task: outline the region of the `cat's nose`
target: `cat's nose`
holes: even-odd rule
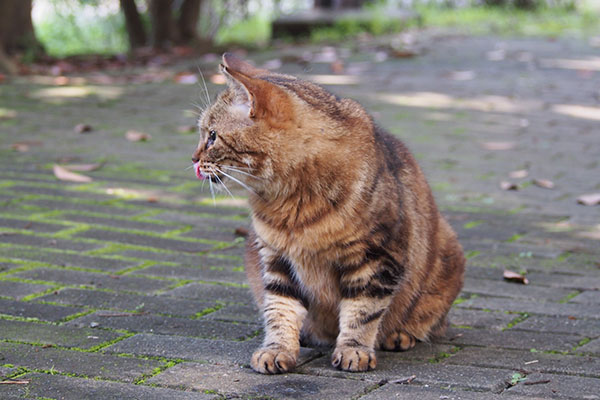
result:
[[[199,157],[192,157],[193,164],[194,163],[200,162],[199,161]]]

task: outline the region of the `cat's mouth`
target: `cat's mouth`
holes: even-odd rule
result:
[[[208,173],[204,171],[203,170],[199,162],[195,162],[193,166],[194,166],[194,170],[196,175],[198,179],[203,180],[209,180],[214,183],[222,183],[222,182],[220,178],[217,174],[216,172],[208,172]]]

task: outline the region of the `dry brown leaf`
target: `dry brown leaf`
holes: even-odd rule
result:
[[[506,281],[521,283],[527,285],[529,282],[527,278],[523,275],[509,270],[504,270],[503,277]]]
[[[520,189],[518,184],[509,182],[507,181],[501,181],[500,184],[500,188],[503,190],[511,190],[515,191]]]
[[[195,125],[182,125],[177,127],[177,131],[181,133],[192,133],[196,132],[197,126]]]
[[[11,148],[16,151],[21,152],[25,152],[29,151],[30,147],[35,146],[42,146],[42,142],[38,141],[19,141],[21,142],[16,142],[11,145]]]
[[[92,129],[91,125],[82,123],[80,124],[78,124],[74,127],[74,131],[79,134],[91,132],[92,130]]]
[[[593,194],[588,194],[582,195],[577,198],[577,202],[580,204],[588,206],[600,205],[600,193],[591,193]]]
[[[418,53],[410,50],[394,49],[389,50],[389,55],[396,58],[410,58],[415,57],[419,54]]]
[[[68,170],[72,171],[85,172],[94,171],[99,169],[104,165],[100,163],[97,163],[93,164],[69,164],[62,166]]]
[[[548,189],[553,189],[555,186],[553,182],[549,180],[545,179],[534,179],[533,182],[536,185],[543,188]]]
[[[83,183],[87,183],[92,181],[92,178],[84,175],[79,174],[72,172],[65,168],[61,166],[55,164],[53,167],[53,172],[57,179],[64,181],[76,182]]]
[[[389,381],[389,383],[396,384],[407,384],[411,383],[415,378],[416,380],[416,375],[412,375],[410,376],[409,376],[393,380]]]
[[[345,68],[343,62],[340,60],[336,60],[330,63],[330,68],[333,74],[343,74],[345,70]]]
[[[520,170],[516,170],[509,173],[509,177],[515,179],[519,179],[527,177],[529,173],[528,170],[524,169]]]
[[[151,135],[150,135],[146,133],[134,130],[128,130],[125,135],[125,136],[127,140],[132,142],[147,141],[151,139]]]
[[[482,148],[486,149],[487,150],[498,150],[496,151],[509,150],[515,148],[516,144],[517,143],[512,141],[508,141],[506,142],[484,142],[480,144]]]

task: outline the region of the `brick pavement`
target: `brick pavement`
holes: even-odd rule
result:
[[[375,51],[368,47],[348,57],[347,68],[362,68],[361,83],[331,87],[336,93],[356,97],[376,113],[381,123],[403,137],[421,160],[442,208],[459,234],[469,259],[465,287],[450,314],[451,328],[446,337],[404,353],[379,353],[377,371],[353,374],[336,371],[329,366],[329,349],[303,349],[297,373],[270,378],[253,373],[247,364],[262,335],[260,320],[245,281],[242,256],[243,240],[235,236],[234,229],[249,225],[241,191],[234,201],[220,194],[216,208],[186,168],[196,136],[176,133],[176,125],[194,122],[186,108],[200,89],[171,83],[111,86],[83,98],[34,96],[47,86],[29,79],[0,86],[0,109],[16,110],[17,116],[0,120],[0,378],[29,382],[24,384],[0,384],[0,398],[87,399],[211,399],[234,398],[273,399],[456,399],[539,398],[600,399],[600,244],[598,208],[576,205],[576,195],[600,190],[598,121],[598,67],[584,73],[544,61],[552,59],[589,59],[594,51],[582,42],[442,36],[427,42],[429,52],[417,59],[364,63]],[[103,161],[105,166],[89,174],[95,181],[85,184],[56,181],[50,165],[65,156],[80,162]],[[512,170],[527,167],[530,174],[515,193],[499,190],[498,183]],[[124,131],[133,128],[150,132],[154,139],[147,143],[127,143],[123,138]],[[528,272],[529,286],[506,282],[502,278],[504,268]],[[482,149],[481,142],[514,142],[516,149],[502,151]],[[561,113],[556,104],[578,105],[597,114]],[[72,125],[88,121],[96,129],[86,136],[72,133]],[[557,188],[549,190],[530,184],[533,177],[552,179]],[[41,141],[22,154],[9,146],[16,141]],[[308,74],[327,75],[327,64],[313,63]],[[472,70],[469,80],[455,80],[451,71]],[[485,58],[488,51],[503,52],[503,60]],[[284,71],[302,72],[295,64],[284,64]],[[281,53],[256,55],[260,62]],[[121,93],[117,99],[102,97],[110,91]]]

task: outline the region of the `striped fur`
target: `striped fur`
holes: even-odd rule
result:
[[[204,174],[225,179],[224,171],[249,186],[253,230],[247,242],[246,269],[253,293],[264,314],[266,335],[263,347],[255,352],[250,363],[256,371],[269,374],[290,371],[296,364],[300,343],[334,344],[332,366],[349,371],[364,371],[376,367],[375,349],[398,351],[410,349],[416,343],[444,333],[446,316],[462,285],[465,259],[454,232],[438,211],[428,184],[414,158],[402,143],[375,125],[364,109],[353,100],[337,98],[317,85],[289,76],[259,70],[226,53],[221,69],[230,84],[200,119],[201,140],[194,156]],[[207,141],[211,130],[218,133],[214,143]]]

